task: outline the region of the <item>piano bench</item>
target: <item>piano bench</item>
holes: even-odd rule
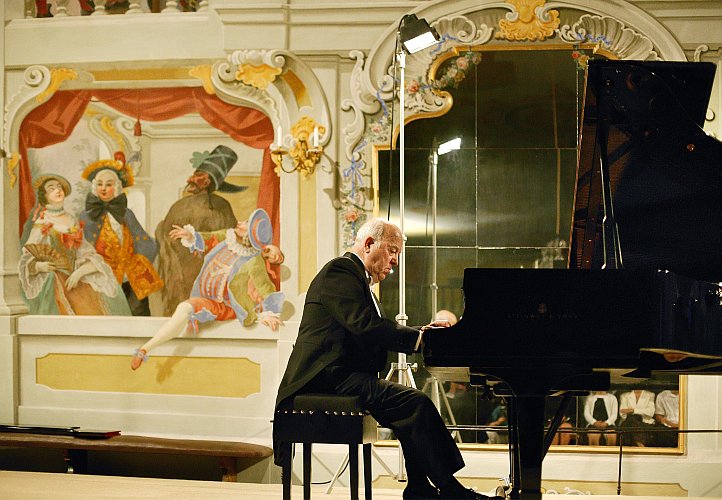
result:
[[[371,499],[371,444],[377,440],[377,423],[362,406],[359,397],[328,394],[302,394],[294,397],[290,408],[281,408],[276,411],[273,424],[275,438],[280,444],[283,457],[282,470],[283,500],[291,499],[292,455],[292,444],[303,443],[303,476],[304,500],[310,499],[311,474],[311,452],[313,443],[349,444],[350,499],[358,500],[358,444],[363,445],[364,479],[365,499]]]

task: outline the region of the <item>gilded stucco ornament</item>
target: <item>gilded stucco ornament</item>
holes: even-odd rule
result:
[[[221,98],[227,102],[242,105],[247,105],[254,102],[256,108],[263,110],[271,117],[275,117],[274,124],[277,124],[280,119],[278,104],[281,100],[278,96],[271,93],[273,86],[262,89],[242,82],[236,79],[236,75],[239,65],[248,59],[245,53],[250,51],[236,51],[228,56],[227,60],[215,64],[211,73],[211,80],[216,93]],[[284,67],[285,57],[279,55],[273,59],[280,67]],[[266,57],[271,57],[269,53]]]
[[[511,12],[506,14],[505,18],[498,21],[499,28],[494,38],[514,41],[541,41],[553,36],[560,23],[558,10],[546,10],[546,0],[505,0],[513,7]]]
[[[211,77],[212,69],[212,65],[199,65],[194,67],[189,70],[189,76],[199,79],[202,83],[205,92],[210,95],[215,95],[215,90],[212,83]]]
[[[85,114],[89,130],[104,143],[108,150],[112,152],[121,151],[128,157],[135,150],[139,150],[140,146],[137,138],[134,134],[135,119],[123,115],[105,107],[96,105],[87,107]]]
[[[40,103],[50,98],[66,80],[73,80],[78,77],[78,73],[74,70],[66,68],[52,68],[50,72],[50,82],[47,88],[42,92],[36,96],[36,101]]]
[[[271,51],[249,50],[235,52],[231,57],[231,61],[236,65],[235,76],[236,80],[259,89],[266,89],[276,78],[282,71],[284,59],[277,60],[271,59]]]

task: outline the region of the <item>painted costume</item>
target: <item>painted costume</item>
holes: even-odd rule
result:
[[[188,302],[193,306],[194,310],[190,320],[192,328],[197,331],[197,323],[238,318],[246,328],[250,326],[260,317],[271,315],[279,317],[285,296],[282,292],[277,291],[269,276],[265,261],[257,248],[239,240],[233,229],[212,233],[197,233],[191,225],[184,227],[195,235],[192,241],[182,243],[192,252],[206,253],[203,265],[194,283]]]
[[[66,315],[131,315],[126,300],[111,269],[103,259],[83,237],[83,223],[68,226],[56,220],[50,212],[45,211],[32,224],[28,238],[23,247],[19,265],[19,276],[24,296],[31,314]],[[65,284],[71,273],[85,263],[91,263],[96,270],[82,277],[74,289],[68,290]],[[41,261],[50,261],[58,267],[55,271],[34,273],[36,263]]]
[[[111,268],[118,282],[123,283],[126,278],[129,286],[139,302],[163,287],[163,282],[152,264],[157,254],[157,244],[142,227],[131,210],[126,208],[117,212],[118,217],[111,211],[103,211],[103,202],[91,193],[86,203],[86,209],[79,217],[84,225],[84,236]],[[125,205],[126,196],[122,194],[111,201],[117,200]]]
[[[171,316],[179,303],[185,301],[191,294],[194,282],[201,269],[201,262],[184,249],[181,244],[172,240],[168,235],[175,225],[191,224],[197,231],[206,232],[217,231],[234,226],[236,222],[236,217],[229,202],[212,191],[233,193],[245,190],[247,186],[237,186],[227,183],[224,179],[237,160],[237,155],[233,150],[220,144],[212,152],[194,153],[190,161],[196,173],[201,172],[207,173],[212,183],[207,191],[183,197],[171,206],[166,216],[158,225],[154,233],[159,244],[159,272],[166,286],[161,290],[164,316]]]

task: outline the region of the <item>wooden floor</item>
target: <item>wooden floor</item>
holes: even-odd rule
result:
[[[127,499],[220,500],[226,499],[243,500],[277,500],[281,498],[281,485],[240,483],[123,477],[4,471],[0,471],[0,497],[4,500],[85,500]],[[331,495],[325,495],[325,486],[318,485],[312,488],[312,498],[320,500],[345,500],[349,498],[348,489],[336,486]],[[592,500],[675,500],[671,497],[595,495]],[[373,493],[374,500],[400,500],[402,496],[402,489],[375,489]],[[297,499],[303,498],[301,486],[293,486],[292,498]],[[545,500],[559,499],[559,495],[545,495]],[[359,492],[362,499],[364,492]]]

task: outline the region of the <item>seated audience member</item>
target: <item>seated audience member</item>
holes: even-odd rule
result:
[[[594,446],[600,445],[600,439],[603,435],[605,439],[606,445],[612,446],[616,445],[616,433],[614,428],[618,415],[618,404],[616,396],[606,391],[595,391],[588,396],[585,403],[584,412],[584,417],[588,428],[594,431],[603,431],[601,432],[588,432],[587,434],[589,445]]]
[[[576,402],[578,398],[574,397],[572,402],[562,417],[561,421],[552,441],[551,445],[568,445],[575,444],[577,439],[577,434],[568,431],[575,427],[576,417]],[[547,419],[546,425],[550,426],[553,419],[561,402],[561,397],[547,397],[546,415]]]
[[[658,393],[655,404],[655,413],[654,417],[658,426],[662,426],[670,430],[663,432],[655,432],[656,440],[656,445],[664,447],[678,447],[678,433],[671,431],[679,428],[679,390],[666,390]]]
[[[500,399],[492,411],[490,417],[490,421],[485,425],[503,427],[498,431],[493,431],[487,430],[488,442],[490,444],[504,444],[508,443],[508,424],[506,402],[502,399]]]
[[[637,389],[621,394],[619,401],[620,425],[621,430],[630,429],[634,429],[621,435],[624,446],[635,446],[642,447],[647,446],[651,443],[649,433],[644,429],[653,425],[655,421],[654,417],[655,409],[655,396],[653,392],[646,390]]]

